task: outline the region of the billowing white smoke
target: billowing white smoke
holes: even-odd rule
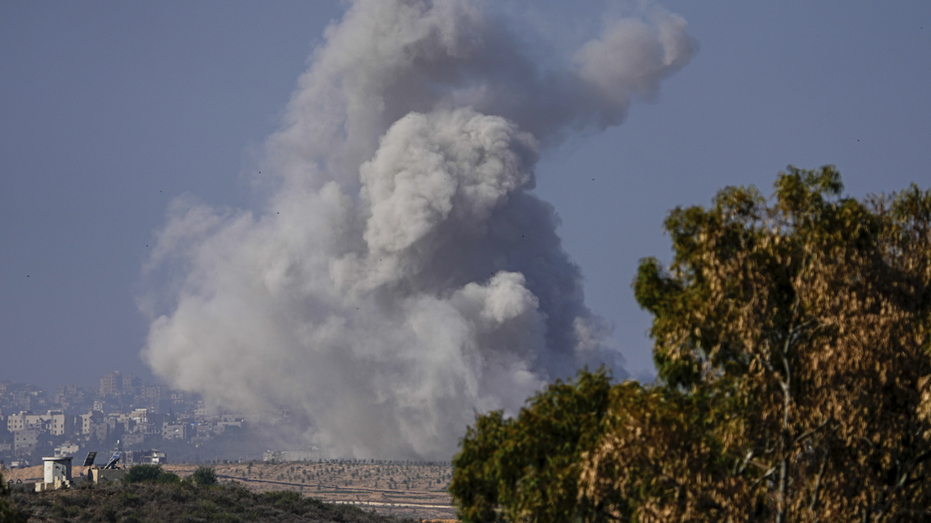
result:
[[[651,99],[661,80],[686,64],[696,49],[681,18],[656,10],[644,20],[623,19],[606,25],[603,34],[583,46],[563,68],[544,70],[526,57],[503,21],[487,17],[468,1],[358,0],[339,23],[330,27],[289,106],[283,130],[268,139],[261,183],[270,189],[267,207],[258,213],[210,208],[186,197],[174,201],[146,271],[160,269],[172,275],[161,315],[154,313],[144,357],[156,373],[177,387],[201,393],[214,403],[258,413],[289,407],[307,426],[307,436],[334,456],[449,459],[475,412],[502,408],[512,413],[549,379],[572,375],[579,365],[606,362],[621,374],[619,355],[601,344],[609,330],[584,304],[580,272],[561,248],[554,208],[533,195],[533,169],[541,149],[558,144],[568,133],[621,123],[633,97]]]

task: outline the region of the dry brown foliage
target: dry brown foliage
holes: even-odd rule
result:
[[[832,166],[816,171],[791,170],[778,178],[774,203],[770,205],[752,189],[729,188],[719,193],[712,208],[675,209],[666,223],[677,256],[667,272],[654,260],[644,260],[634,286],[639,302],[652,313],[656,360],[666,386],[647,389],[634,385],[620,386],[603,440],[586,458],[579,495],[604,509],[594,518],[646,521],[858,521],[871,522],[931,520],[931,416],[931,360],[928,355],[931,296],[931,193],[912,188],[889,197],[873,197],[864,202],[840,197],[840,178]]]

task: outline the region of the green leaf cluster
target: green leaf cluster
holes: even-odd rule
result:
[[[580,371],[574,381],[556,381],[531,399],[515,418],[509,419],[500,410],[479,416],[460,443],[461,450],[453,459],[454,474],[449,489],[459,508],[459,517],[465,522],[501,521],[569,521],[578,518],[588,508],[577,501],[577,487],[581,470],[581,453],[596,443],[603,418],[608,409],[611,386],[611,375],[602,368],[595,372]]]

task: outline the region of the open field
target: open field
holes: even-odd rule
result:
[[[276,463],[251,462],[207,465],[213,468],[221,481],[237,481],[250,490],[257,492],[280,491],[293,491],[328,502],[347,503],[384,514],[427,519],[448,519],[454,517],[454,511],[450,504],[451,499],[446,490],[452,474],[449,464],[439,463],[350,461],[346,460],[332,460],[325,462],[294,462]],[[41,481],[43,473],[41,466],[4,471],[4,480]],[[200,464],[169,464],[162,467],[183,477],[190,475]],[[74,467],[73,475],[78,476],[85,471],[83,467]]]

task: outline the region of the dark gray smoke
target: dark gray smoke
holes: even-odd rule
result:
[[[580,365],[606,362],[622,373],[619,354],[603,345],[610,329],[585,306],[580,272],[561,248],[554,208],[534,195],[534,166],[542,150],[579,131],[593,131],[621,123],[633,98],[652,99],[663,79],[687,64],[697,47],[680,17],[655,9],[642,18],[613,21],[560,69],[538,67],[523,51],[504,21],[486,16],[470,1],[358,0],[328,33],[290,102],[282,130],[268,139],[261,183],[272,189],[262,212],[215,209],[185,197],[173,202],[147,271],[163,268],[176,276],[169,285],[167,312],[154,315],[144,356],[155,372],[175,386],[200,393],[217,404],[261,414],[286,406],[303,418],[309,439],[334,456],[448,459],[475,412],[502,408],[512,413],[548,380],[572,374]]]

